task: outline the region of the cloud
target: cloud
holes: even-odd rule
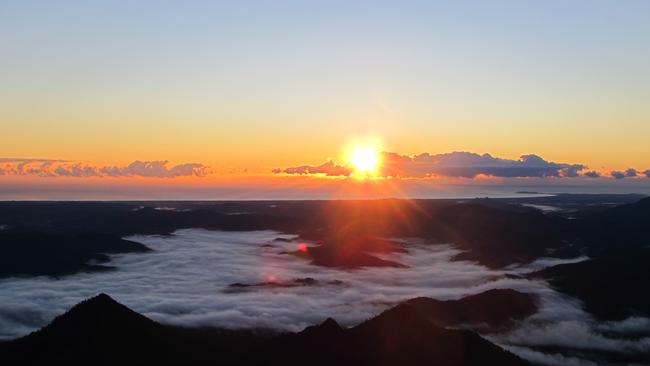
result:
[[[90,166],[84,166],[80,164],[75,164],[70,166],[58,166],[54,171],[55,174],[52,176],[80,177],[87,177],[98,176],[99,172],[97,168]]]
[[[623,334],[627,332],[634,333],[638,333],[647,332],[650,328],[650,318],[635,317],[631,317],[622,321],[610,321],[604,322],[598,325],[598,329],[608,332],[614,332],[618,333]]]
[[[135,161],[126,166],[121,167],[115,166],[97,166],[85,163],[62,160],[38,159],[22,159],[0,158],[0,175],[52,177],[148,177],[169,178],[185,176],[193,176],[202,177],[209,174],[209,168],[203,164],[193,163],[188,163],[172,166],[166,161]]]
[[[558,322],[547,324],[538,323],[536,324],[531,323],[508,334],[506,337],[508,341],[514,344],[523,344],[535,346],[562,346],[574,349],[609,351],[619,351],[629,353],[641,353],[650,351],[650,338],[643,338],[632,340],[618,338],[609,338],[600,333],[597,326],[589,322],[576,320],[564,320]]]
[[[514,266],[506,270],[491,270],[472,262],[450,260],[461,251],[447,245],[435,245],[411,241],[408,245],[409,253],[390,253],[383,258],[406,264],[409,268],[364,268],[354,271],[314,266],[301,258],[281,253],[297,248],[298,242],[273,241],[279,237],[291,240],[294,236],[271,231],[225,232],[191,229],[179,231],[169,236],[138,236],[130,238],[148,245],[155,252],[113,255],[110,264],[118,267],[116,271],[66,276],[56,280],[45,277],[0,279],[0,294],[10,294],[0,304],[0,338],[8,339],[25,334],[45,324],[81,300],[104,291],[131,308],[161,322],[186,326],[255,327],[269,327],[295,331],[319,322],[330,316],[347,326],[357,324],[404,300],[419,296],[431,297],[443,300],[454,299],[496,288],[509,288],[538,295],[540,311],[510,332],[489,337],[505,347],[518,347],[514,352],[530,359],[541,356],[531,350],[538,346],[555,345],[621,352],[647,351],[647,340],[634,341],[604,336],[611,330],[634,332],[647,327],[650,321],[644,318],[635,318],[620,323],[610,322],[602,329],[582,310],[580,302],[555,292],[545,281],[504,277],[505,273],[521,274],[563,261],[542,259],[528,265]],[[312,277],[324,285],[228,292],[227,285],[234,283],[257,283],[267,281],[270,275],[281,281],[290,281],[297,278]],[[343,285],[326,285],[335,280],[343,281]]]
[[[101,173],[108,176],[131,176],[154,177],[168,177],[191,176],[205,176],[208,172],[207,167],[201,164],[195,163],[189,163],[168,167],[168,161],[135,161],[125,167],[104,167],[100,169]]]
[[[648,178],[650,178],[650,170],[646,170],[643,172],[641,173],[646,176]]]
[[[516,354],[521,357],[530,361],[535,364],[553,366],[598,366],[597,363],[575,357],[569,357],[559,354],[552,354],[536,351],[526,347],[510,346],[504,347],[509,351]]]
[[[44,159],[0,158],[0,175],[31,175],[45,177],[54,176],[55,174],[51,171],[56,164],[63,164],[68,162],[64,160]]]
[[[632,178],[636,177],[640,174],[645,174],[645,172],[642,173],[637,171],[638,170],[631,168],[626,169],[628,170],[622,171],[611,171],[610,174],[613,178],[617,179]]]
[[[301,166],[288,168],[284,169],[274,169],[273,173],[298,174],[302,175],[307,174],[321,174],[329,176],[350,176],[352,173],[352,169],[344,165],[338,164],[332,160],[328,160],[328,161],[318,166],[305,165]]]
[[[576,177],[587,167],[582,164],[571,164],[550,162],[534,154],[524,155],[517,160],[497,158],[487,154],[482,155],[468,152],[456,152],[433,155],[426,153],[413,156],[399,155],[398,153],[385,151],[380,153],[382,162],[380,176],[387,177],[427,177],[432,176],[474,178],[481,175],[497,177]],[[275,173],[296,174],[321,174],[333,176],[350,176],[353,171],[352,167],[331,161],[318,166],[301,166],[274,170]]]
[[[589,171],[585,173],[584,172],[584,176],[588,177],[589,178],[598,178],[602,175],[599,172],[595,171]]]

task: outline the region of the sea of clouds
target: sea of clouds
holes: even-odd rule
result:
[[[632,332],[650,332],[650,320],[643,318],[631,318],[621,322],[598,323],[582,310],[580,302],[552,290],[545,281],[520,278],[504,274],[521,274],[568,261],[544,258],[527,265],[509,267],[503,270],[492,270],[472,262],[450,260],[460,251],[449,245],[433,245],[407,238],[409,253],[386,254],[381,257],[405,264],[409,268],[367,268],[348,270],[310,265],[308,261],[286,253],[297,249],[299,242],[292,236],[269,231],[229,232],[190,229],[179,231],[169,236],[136,236],[128,238],[148,245],[154,252],[113,255],[111,265],[117,267],[115,271],[71,275],[56,279],[45,277],[0,279],[0,339],[12,339],[37,329],[85,298],[104,292],[132,309],[160,322],[186,326],[213,326],[237,328],[261,327],[297,331],[331,317],[346,326],[357,324],[406,299],[423,296],[439,299],[454,299],[496,288],[507,288],[537,294],[541,308],[538,313],[522,322],[510,333],[486,335],[489,339],[528,359],[553,365],[592,365],[591,361],[566,355],[541,353],[534,349],[538,346],[561,346],[579,350],[642,353],[650,352],[650,338],[609,337],[604,334]],[[317,280],[318,284],[313,286],[228,288],[233,283],[255,284],[271,281],[283,283],[307,277]]]

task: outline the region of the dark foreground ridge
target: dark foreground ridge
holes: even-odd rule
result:
[[[97,365],[139,364],[170,365],[206,364],[233,365],[450,365],[529,365],[529,363],[493,344],[472,331],[464,330],[444,329],[422,315],[413,305],[405,302],[353,328],[344,329],[331,319],[298,333],[278,334],[260,331],[239,331],[212,329],[191,329],[161,325],[131,310],[103,293],[77,305],[42,329],[20,339],[0,344],[0,359],[11,364],[55,364],[78,365],[91,363]]]
[[[479,328],[491,331],[500,330],[512,326],[514,321],[523,319],[536,313],[538,309],[534,299],[531,295],[523,293],[510,289],[493,289],[482,293],[465,297],[459,300],[442,301],[424,297],[409,300],[405,303],[411,306],[423,317],[443,327],[450,326],[470,326],[475,329]]]

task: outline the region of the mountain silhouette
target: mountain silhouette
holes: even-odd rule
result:
[[[104,353],[111,352],[111,358],[121,362],[128,359],[128,353],[133,351],[135,356],[139,353],[155,351],[148,346],[152,339],[156,339],[162,328],[159,324],[135,312],[114,300],[106,294],[100,294],[76,305],[67,312],[55,318],[49,325],[23,338],[10,342],[5,345],[13,356],[19,359],[24,358],[36,363],[49,363],[53,360],[70,361],[101,358]]]
[[[0,358],[11,364],[55,364],[78,365],[91,363],[95,365],[124,365],[145,364],[166,365],[209,364],[232,365],[333,365],[434,365],[446,366],[483,365],[529,365],[525,361],[493,344],[472,331],[444,329],[422,316],[414,306],[407,304],[399,305],[350,329],[341,328],[332,318],[297,333],[277,334],[256,330],[245,331],[210,329],[191,329],[162,325],[133,311],[103,293],[77,305],[42,329],[22,338],[0,344]]]
[[[444,301],[421,297],[409,300],[405,303],[414,307],[420,315],[441,326],[455,326],[466,325],[494,330],[507,327],[515,320],[523,319],[537,312],[537,306],[532,296],[510,289],[493,289],[482,293],[465,297],[461,299]]]
[[[420,315],[418,311],[414,306],[407,304],[401,304],[351,329],[349,338],[346,343],[352,349],[362,355],[368,365],[395,365],[399,364],[414,365],[436,364],[455,365],[518,365],[526,364],[510,353],[484,339],[472,331],[444,329]]]
[[[587,252],[592,256],[599,256],[601,252],[607,252],[612,250],[645,247],[650,245],[648,228],[650,227],[650,198],[645,198],[636,202],[617,206],[586,215],[576,223],[578,242],[586,247]]]

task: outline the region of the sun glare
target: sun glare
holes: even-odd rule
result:
[[[365,175],[374,175],[379,167],[380,160],[379,156],[379,152],[375,149],[371,147],[358,147],[353,149],[350,155],[349,161],[353,166],[355,170],[355,173]]]

